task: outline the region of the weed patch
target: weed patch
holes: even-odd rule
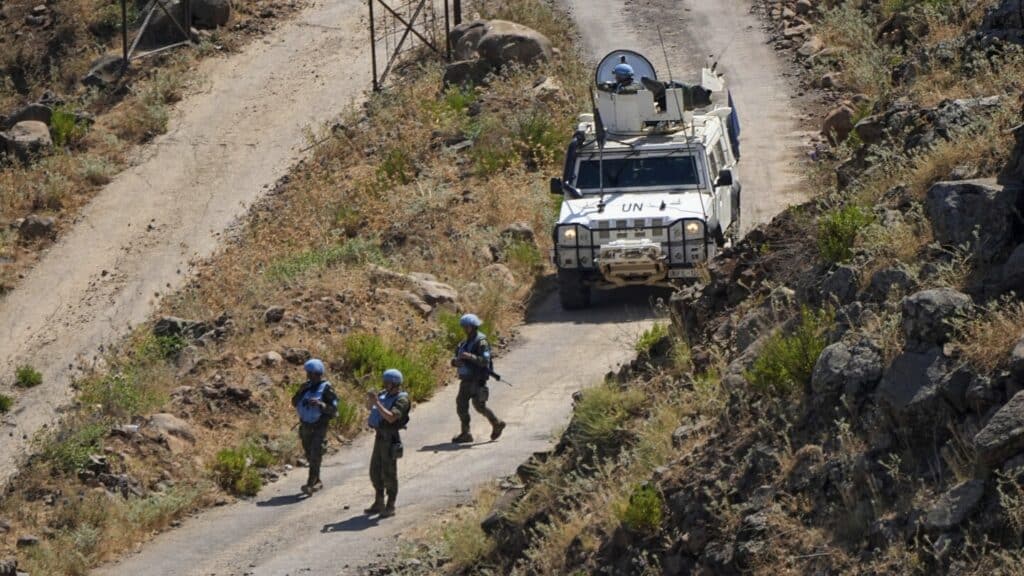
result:
[[[608,383],[582,391],[582,396],[575,408],[571,435],[583,446],[593,445],[600,448],[614,443],[625,424],[645,402],[645,397],[642,391],[620,387],[614,384]]]
[[[4,394],[0,394],[0,414],[4,414],[10,411],[13,406],[14,402],[12,397]]]
[[[305,251],[272,262],[265,271],[265,277],[272,282],[281,283],[294,281],[304,275],[345,264],[353,265],[370,263],[385,264],[386,260],[378,245],[372,241],[360,238],[353,238],[341,244],[326,246]]]
[[[37,387],[42,384],[42,375],[40,372],[30,365],[23,365],[16,368],[15,375],[15,386],[26,389]]]
[[[364,390],[372,390],[377,389],[380,376],[385,369],[396,368],[403,373],[405,380],[403,387],[415,401],[424,400],[432,394],[437,381],[437,367],[445,351],[435,343],[424,343],[408,351],[403,352],[392,347],[379,336],[371,334],[358,334],[346,338],[343,349],[345,364]]]
[[[224,489],[235,494],[246,496],[255,496],[261,488],[263,483],[260,470],[268,467],[276,463],[276,456],[266,448],[250,438],[237,448],[224,449],[218,452],[213,467],[214,476],[218,484]]]
[[[655,534],[661,527],[663,518],[664,500],[661,494],[655,487],[648,484],[642,484],[635,487],[625,506],[621,506],[618,515],[619,519],[626,528],[632,532],[644,534]]]
[[[800,322],[791,334],[778,333],[771,336],[767,342],[764,349],[746,376],[757,393],[773,396],[784,397],[800,394],[809,383],[814,366],[821,353],[828,344],[826,333],[833,323],[834,315],[831,310],[826,309],[815,312],[805,308],[801,313]]]
[[[100,441],[109,430],[109,426],[104,423],[90,423],[71,430],[46,443],[43,452],[44,459],[50,463],[55,470],[62,473],[70,474],[82,469],[89,461],[89,457],[100,449]]]
[[[872,215],[864,209],[854,205],[848,205],[825,213],[818,219],[818,248],[822,257],[829,263],[841,263],[852,259],[854,245],[859,233],[873,221]]]
[[[988,306],[977,316],[956,326],[956,335],[953,343],[966,361],[983,373],[992,374],[1008,365],[1012,349],[1024,335],[1024,302],[1005,300],[996,301]]]
[[[650,328],[644,331],[640,336],[634,346],[635,351],[642,357],[649,357],[654,347],[665,338],[669,336],[669,329],[667,325],[663,323],[656,323]]]

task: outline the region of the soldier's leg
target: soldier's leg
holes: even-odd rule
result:
[[[489,391],[486,385],[479,384],[475,386],[472,397],[472,404],[475,410],[486,418],[493,426],[497,425],[500,421],[494,413],[487,406],[487,401],[489,397]]]
[[[388,453],[383,457],[382,470],[385,490],[387,495],[387,500],[384,512],[380,515],[383,517],[394,515],[395,505],[398,489],[397,460],[391,452],[389,445]]]
[[[379,438],[375,442],[372,451],[370,466],[370,477],[375,493],[375,498],[373,504],[363,512],[370,514],[382,512],[384,505],[384,492],[382,452],[380,446],[382,443]]]
[[[305,458],[309,467],[306,487],[311,486],[315,480],[314,477],[314,464],[312,454],[312,439],[313,433],[312,427],[300,423],[299,430],[299,434]]]
[[[320,482],[320,474],[322,461],[326,445],[327,426],[317,426],[312,429],[310,440],[310,452],[309,456],[310,468],[310,474],[309,476],[310,486]]]
[[[470,416],[469,409],[471,398],[474,392],[474,388],[472,382],[462,381],[460,384],[459,391],[456,400],[457,413],[461,424],[463,433],[468,433],[470,428]]]

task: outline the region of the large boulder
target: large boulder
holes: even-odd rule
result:
[[[231,0],[191,0],[192,22],[198,28],[213,29],[227,25],[230,19],[232,9]]]
[[[89,70],[82,80],[82,83],[87,86],[101,88],[114,84],[121,78],[126,68],[124,63],[124,59],[120,56],[109,54],[100,57],[91,63]]]
[[[450,44],[453,48],[453,55],[456,60],[471,60],[477,58],[477,48],[487,29],[487,21],[483,20],[474,20],[467,22],[463,22],[452,29],[449,35]]]
[[[929,188],[925,203],[925,210],[931,222],[935,237],[941,244],[952,247],[966,246],[971,248],[977,258],[987,261],[1007,247],[1013,238],[1014,215],[1018,205],[1019,187],[998,184],[995,180],[967,180],[954,182],[940,182]]]
[[[553,49],[550,40],[542,34],[530,28],[517,23],[499,20],[492,20],[487,22],[486,29],[477,46],[477,51],[481,59],[487,62],[493,67],[498,69],[510,65],[517,65],[528,66],[537,62],[549,60],[553,55]]]
[[[9,130],[17,124],[24,121],[32,121],[41,122],[49,125],[54,110],[49,106],[41,103],[31,103],[21,108],[5,118],[0,125],[0,130]]]
[[[21,223],[18,227],[19,238],[24,242],[32,242],[42,239],[54,239],[57,233],[56,226],[56,221],[53,217],[41,216],[33,214],[23,219]]]
[[[985,483],[981,480],[969,480],[952,488],[937,499],[926,513],[923,520],[923,526],[925,530],[934,533],[943,532],[957,527],[970,517],[977,509],[985,493]]]
[[[970,297],[958,291],[946,288],[940,288],[918,292],[904,299],[902,303],[902,327],[909,347],[921,349],[948,342],[952,335],[954,328],[953,322],[966,316],[971,309],[972,301]]]
[[[17,576],[17,560],[13,557],[0,559],[0,576]]]
[[[856,112],[853,107],[847,104],[843,104],[829,112],[823,121],[821,133],[826,136],[833,145],[837,145],[845,141],[855,126],[853,121],[856,116]]]
[[[821,297],[826,303],[844,305],[855,300],[860,284],[859,272],[857,268],[846,265],[840,265],[825,277],[821,285]]]
[[[883,359],[876,345],[867,340],[853,342],[838,342],[830,345],[823,350],[816,363],[812,372],[811,387],[814,397],[826,401],[832,401],[844,394],[848,399],[853,400],[873,390],[883,374]]]
[[[189,39],[185,33],[190,31],[190,23],[186,22],[185,5],[183,0],[161,0],[166,11],[157,6],[153,12],[149,23],[142,35],[139,42],[140,46],[147,48],[154,48],[182,41]]]
[[[195,442],[195,435],[193,429],[190,424],[179,418],[171,414],[163,413],[158,413],[149,417],[146,423],[146,427],[158,434],[172,436],[190,442]]]
[[[1013,291],[1024,296],[1024,244],[1020,244],[1014,250],[1009,258],[1004,264],[1002,270],[1002,289],[1006,291]]]
[[[486,84],[487,80],[487,76],[493,72],[493,68],[488,62],[481,60],[474,60],[468,59],[454,62],[446,66],[443,78],[443,83],[445,87],[456,86],[464,88],[466,87]]]
[[[1001,408],[994,414],[986,426],[975,435],[974,441],[975,449],[979,462],[990,467],[995,467],[1024,450],[1024,390],[1016,394]]]
[[[901,296],[910,292],[919,284],[914,272],[904,264],[899,263],[894,266],[882,269],[873,274],[865,294],[866,298],[873,301],[883,301],[895,295]]]
[[[991,9],[987,14],[982,26],[982,32],[986,35],[1017,43],[1024,43],[1024,0],[1001,0],[998,5]]]
[[[885,372],[876,392],[877,401],[897,426],[912,432],[920,432],[924,437],[944,432],[951,407],[945,395],[946,376],[953,370],[952,362],[942,355],[941,349],[936,348],[925,352],[906,352],[897,357]]]
[[[49,129],[46,123],[38,121],[29,120],[19,122],[6,131],[0,133],[0,147],[6,148],[6,153],[23,161],[28,161],[36,157],[49,153],[53,148],[53,143]]]

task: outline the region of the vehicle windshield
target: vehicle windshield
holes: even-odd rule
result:
[[[658,187],[685,187],[696,186],[700,184],[696,159],[693,155],[681,155],[677,156],[647,157],[605,157],[603,161],[603,185],[604,189]],[[582,191],[592,193],[599,191],[602,185],[600,175],[602,162],[595,158],[580,161],[575,187]]]

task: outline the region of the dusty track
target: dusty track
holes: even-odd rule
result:
[[[73,229],[59,241],[0,306],[0,390],[10,385],[14,365],[28,363],[42,370],[45,384],[19,397],[16,411],[5,418],[0,453],[0,486],[7,482],[33,433],[54,420],[59,409],[71,400],[72,368],[89,364],[94,357],[151,313],[159,296],[179,287],[188,276],[190,262],[213,253],[220,233],[245,212],[246,208],[291,168],[305,143],[304,129],[321,125],[362,95],[369,78],[369,59],[350,56],[365,51],[361,0],[316,0],[313,6],[240,55],[205,62],[199,72],[203,90],[179,103],[171,119],[172,130],[144,149],[135,166],[118,176],[81,214]]]

